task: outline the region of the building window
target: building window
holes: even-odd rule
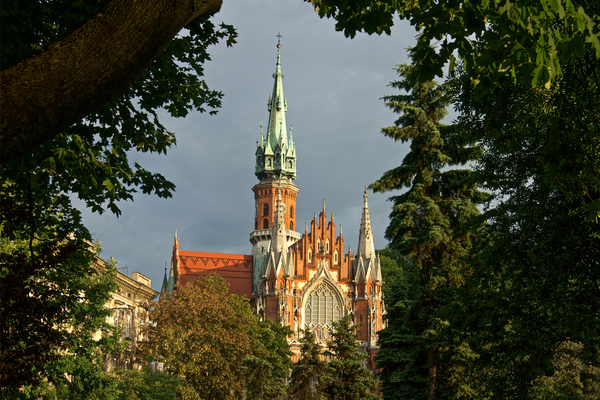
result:
[[[268,216],[269,214],[269,204],[265,203],[263,206],[263,216]]]
[[[269,223],[268,219],[264,219],[263,222],[263,229],[268,229],[269,227]]]
[[[294,207],[292,206],[290,206],[290,218],[294,218]]]
[[[294,230],[294,224],[292,220],[290,223],[290,230]]]
[[[338,265],[338,254],[337,249],[334,253],[334,265]]]
[[[317,238],[316,249],[317,253],[318,252],[322,250],[321,247],[321,243],[320,238]]]
[[[312,263],[312,250],[310,247],[308,250],[308,254],[307,259],[308,263]]]
[[[330,240],[326,239],[325,244],[325,252],[328,253],[329,253],[329,241]]]
[[[334,290],[323,281],[310,293],[306,302],[304,312],[305,328],[314,329],[319,336],[319,339],[324,339],[330,337],[331,327],[331,323],[342,318],[342,304],[335,294]]]

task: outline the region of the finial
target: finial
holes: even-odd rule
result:
[[[325,199],[323,199],[323,212],[325,215]]]
[[[279,32],[276,36],[278,37],[278,41],[277,48],[281,48],[280,39],[282,36]]]
[[[305,221],[305,234],[307,234],[307,221]]]

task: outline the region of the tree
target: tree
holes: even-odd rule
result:
[[[178,378],[162,371],[154,370],[147,366],[140,371],[136,370],[127,370],[117,369],[116,372],[121,393],[119,400],[176,400],[177,388],[180,382]]]
[[[328,370],[324,361],[321,347],[317,342],[313,331],[309,328],[302,331],[302,337],[300,338],[301,350],[300,360],[294,366],[291,373],[288,395],[288,399],[309,400],[318,400],[323,399],[323,393],[319,381],[324,378],[327,381]]]
[[[597,173],[600,169],[600,127],[598,123],[600,60],[589,53],[563,67],[562,75],[545,88],[534,89],[506,82],[493,91],[487,101],[481,103],[470,96],[468,77],[461,76],[457,91],[461,128],[468,137],[479,137],[486,150],[478,167],[485,185],[496,194],[496,203],[484,215],[490,223],[482,242],[472,257],[474,273],[470,279],[471,290],[461,293],[463,301],[456,316],[458,336],[470,331],[479,353],[472,367],[484,373],[477,375],[480,386],[496,398],[533,398],[536,383],[554,374],[557,352],[565,342],[578,344],[592,352],[597,347],[600,324],[599,302],[600,254],[598,219],[600,212],[600,181]],[[585,368],[598,367],[598,360],[583,358]]]
[[[593,2],[586,1],[554,0],[534,2],[523,0],[510,1],[502,0],[462,0],[449,3],[432,0],[399,1],[393,0],[375,1],[327,0],[310,0],[321,17],[330,17],[336,19],[336,30],[344,32],[347,37],[354,37],[356,32],[363,31],[369,34],[390,33],[396,16],[409,21],[418,31],[417,45],[409,51],[413,60],[419,60],[411,73],[411,80],[429,81],[436,76],[443,77],[443,67],[449,62],[452,72],[456,53],[482,96],[490,87],[497,84],[499,76],[513,78],[525,85],[542,86],[561,73],[561,67],[588,51],[600,57],[600,32],[598,25],[600,15],[592,8]]]
[[[3,396],[19,398],[23,396],[36,398],[48,390],[48,382],[58,389],[66,387],[77,387],[80,391],[91,392],[93,387],[115,387],[110,378],[102,375],[100,355],[117,351],[120,347],[116,328],[109,325],[105,320],[112,312],[104,306],[117,288],[115,268],[96,264],[97,253],[84,241],[75,237],[57,240],[51,226],[46,226],[38,231],[45,234],[40,238],[19,237],[15,240],[0,239],[1,286],[0,299],[1,338],[0,383]]]
[[[340,320],[332,322],[332,340],[327,342],[327,349],[325,353],[329,361],[326,368],[329,372],[320,377],[320,386],[327,398],[332,399],[346,400],[375,399],[378,385],[378,380],[374,379],[372,371],[368,370],[365,365],[368,355],[360,351],[360,345],[350,316],[348,315]]]
[[[280,321],[272,321],[267,319],[258,323],[258,332],[252,333],[259,341],[255,345],[252,354],[245,357],[244,366],[247,376],[246,395],[248,399],[277,399],[284,398],[287,390],[285,382],[293,365],[291,358],[292,354],[287,338],[294,333],[288,326],[283,326]]]
[[[383,283],[382,289],[385,295],[386,294],[393,289],[390,288],[403,279],[403,275],[405,270],[410,267],[411,261],[407,258],[401,255],[398,251],[392,250],[388,247],[376,251],[380,258],[381,267],[384,285]]]
[[[380,349],[376,356],[376,361],[382,383],[382,389],[385,399],[427,399],[427,357],[418,344],[419,337],[411,328],[412,322],[419,317],[413,314],[417,309],[416,304],[423,295],[423,289],[418,282],[419,272],[412,264],[409,264],[395,283],[389,286],[386,294],[387,326],[379,334],[378,342]]]
[[[183,287],[179,287],[171,298],[162,298],[151,312],[150,317],[156,325],[155,329],[150,330],[149,354],[164,363],[166,371],[178,377],[182,383],[178,388],[178,395],[183,399],[237,399],[245,389],[248,382],[247,369],[243,367],[248,356],[260,356],[262,351],[258,336],[258,318],[251,309],[247,300],[236,295],[227,295],[228,287],[223,278],[214,273],[200,278],[196,281]]]
[[[102,21],[110,23],[105,29],[117,32],[113,24],[126,14],[114,15],[115,7],[137,7],[128,2],[99,0],[88,2],[54,1],[7,1],[0,3],[3,22],[0,26],[2,79],[2,153],[0,197],[1,238],[3,246],[3,278],[14,292],[27,296],[32,282],[40,282],[46,273],[66,287],[78,287],[80,277],[88,275],[88,265],[64,261],[79,252],[92,237],[82,223],[79,211],[73,208],[71,199],[77,197],[95,212],[101,213],[108,209],[119,216],[118,201],[131,199],[137,190],[163,197],[170,197],[175,186],[161,175],[149,171],[128,159],[129,151],[165,153],[175,142],[174,134],[167,131],[158,119],[157,109],[164,108],[173,116],[184,116],[191,110],[202,111],[219,108],[222,93],[208,89],[202,78],[204,61],[210,58],[206,48],[224,38],[231,44],[235,36],[232,26],[215,27],[206,16],[186,23],[186,31],[172,40],[162,36],[163,43],[138,43],[150,53],[138,54],[141,63],[132,69],[113,62],[117,53],[105,46],[125,46],[130,40],[112,40],[108,33],[101,40],[88,35]],[[17,123],[27,113],[14,105],[25,100],[33,102],[37,96],[21,97],[3,84],[17,85],[27,77],[19,72],[31,67],[38,68],[32,81],[43,75],[73,78],[79,74],[67,69],[56,74],[38,63],[55,56],[76,57],[83,54],[68,48],[86,38],[94,41],[86,50],[107,49],[100,54],[126,73],[113,82],[97,93],[103,103],[82,118],[78,110],[68,117],[49,117],[70,122],[50,139],[23,152],[13,152],[10,146],[21,145],[8,139],[16,130],[30,125]],[[63,336],[42,335],[47,329],[41,315],[47,311],[52,321],[54,310],[71,308],[71,296],[56,292],[54,296],[37,296],[39,316],[27,320],[32,323],[21,338],[23,347],[28,350],[27,371],[42,371],[47,362],[48,348],[30,332],[37,332],[46,340],[57,340],[53,346],[68,347],[69,343],[59,344]],[[2,378],[26,385],[37,385],[36,373],[22,373],[13,370]],[[170,24],[169,12],[153,14],[157,8],[145,2],[143,12],[136,14],[138,18],[147,13],[155,19],[138,19],[141,25],[162,19]],[[12,301],[4,296],[2,306],[8,320],[18,325],[26,308],[4,306]],[[172,7],[172,11],[191,16],[201,8]],[[144,71],[131,72],[153,59],[168,41],[168,46]],[[88,68],[102,67],[101,63],[87,62],[77,66],[76,70]],[[87,87],[64,92],[73,97],[75,92],[100,89],[92,84]],[[63,112],[71,109],[57,100]],[[100,76],[87,70],[86,78]],[[44,118],[36,114],[33,118],[43,123]],[[23,116],[9,117],[15,110]],[[137,74],[141,74],[135,81],[129,78]],[[175,18],[176,25],[184,20]],[[198,2],[199,7],[210,3]],[[97,13],[105,7],[108,12]],[[91,19],[92,25],[83,25]]]
[[[477,189],[472,171],[454,168],[474,160],[481,154],[481,149],[459,135],[449,126],[444,126],[440,122],[445,115],[448,102],[444,87],[437,86],[433,81],[413,84],[409,80],[413,66],[402,65],[397,68],[401,79],[390,85],[408,93],[384,97],[387,106],[400,115],[394,126],[381,129],[385,135],[395,140],[410,141],[410,151],[404,158],[402,165],[385,173],[379,180],[370,185],[376,193],[408,188],[407,192],[389,199],[394,203],[385,237],[390,240],[390,247],[413,260],[418,273],[418,284],[422,289],[409,312],[410,320],[405,322],[403,329],[407,329],[415,348],[408,350],[412,355],[425,356],[428,371],[427,384],[428,399],[432,400],[443,394],[447,396],[460,395],[460,379],[455,362],[463,350],[459,344],[445,343],[443,332],[446,328],[446,321],[438,316],[437,312],[446,302],[445,289],[462,286],[470,271],[465,258],[469,254],[476,229],[469,224],[480,213],[475,205],[486,200],[488,196]],[[422,368],[416,361],[410,364],[419,369],[405,376],[418,375]]]
[[[600,399],[600,367],[595,367],[588,362],[590,356],[597,359],[600,355],[600,353],[592,354],[586,351],[582,345],[569,342],[565,342],[559,346],[555,352],[553,359],[554,374],[551,376],[544,376],[537,379],[534,385],[532,398],[539,400],[553,399],[576,400],[596,400]]]
[[[14,65],[3,65],[0,81],[3,95],[0,101],[0,111],[3,116],[1,157],[5,162],[21,157],[64,131],[131,85],[182,28],[199,16],[215,13],[220,9],[221,0],[191,1],[180,0],[176,3],[161,1],[140,4],[119,0],[98,2],[105,7],[81,27],[47,48],[40,54]],[[3,16],[6,9],[18,13],[19,3],[8,2],[3,4]],[[41,1],[38,5],[48,16],[57,17]],[[71,14],[69,18],[80,19]]]

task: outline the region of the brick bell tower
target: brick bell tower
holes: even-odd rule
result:
[[[285,235],[288,246],[299,240],[301,235],[296,230],[296,203],[298,188],[293,182],[296,177],[296,149],[292,137],[292,128],[288,138],[285,115],[287,108],[287,103],[283,90],[282,81],[284,76],[281,71],[280,54],[281,45],[278,39],[276,71],[273,75],[274,83],[272,92],[269,96],[267,106],[269,116],[265,138],[261,125],[260,139],[257,141],[255,173],[260,182],[252,188],[255,200],[255,215],[254,230],[250,235],[250,241],[253,246],[252,250],[253,262],[253,285],[252,290],[254,294],[258,280],[265,274],[263,265],[265,257],[269,252],[271,246],[273,225],[276,221],[276,212],[280,213],[278,223],[285,228]]]

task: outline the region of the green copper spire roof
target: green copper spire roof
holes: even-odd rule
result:
[[[282,81],[284,76],[281,70],[281,57],[280,53],[281,45],[278,40],[277,49],[277,53],[276,72],[273,74],[274,82],[273,90],[268,99],[267,108],[269,112],[269,117],[267,128],[266,137],[263,136],[261,124],[261,133],[260,140],[257,144],[255,174],[261,181],[273,177],[288,178],[290,181],[296,178],[296,156],[295,145],[292,140],[290,127],[290,137],[288,137],[285,115],[287,111],[287,103],[285,95],[283,91]]]

